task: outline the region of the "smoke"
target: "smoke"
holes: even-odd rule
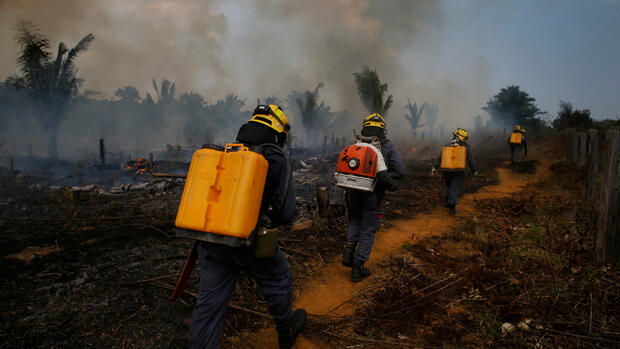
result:
[[[97,37],[86,57],[79,59],[80,76],[85,79],[85,88],[100,91],[111,97],[117,88],[132,84],[142,92],[151,87],[151,78],[159,80],[166,77],[183,83],[184,87],[202,87],[195,80],[200,76],[218,79],[225,78],[226,73],[218,54],[219,38],[226,35],[227,21],[223,14],[215,12],[210,4],[200,1],[154,1],[90,0],[81,1],[61,0],[51,2],[43,0],[25,0],[21,1],[5,1],[0,4],[0,19],[3,24],[0,28],[0,40],[5,43],[0,51],[0,76],[6,76],[15,70],[16,47],[10,44],[14,34],[13,27],[18,20],[28,20],[40,27],[51,39],[54,44],[60,40],[71,46],[88,33],[92,33]]]
[[[426,0],[419,1],[401,0],[386,2],[356,0],[226,1],[120,0],[48,1],[44,0],[0,1],[0,39],[4,44],[0,50],[0,79],[17,71],[15,63],[17,47],[12,45],[14,32],[12,26],[19,20],[31,20],[49,36],[53,44],[62,41],[71,46],[89,32],[97,37],[88,51],[76,60],[85,89],[101,91],[101,98],[113,98],[116,89],[129,85],[136,87],[143,99],[147,92],[153,94],[152,79],[159,81],[166,78],[176,83],[177,96],[186,91],[199,92],[211,105],[230,92],[244,98],[248,112],[257,98],[276,96],[283,101],[292,90],[313,89],[320,81],[325,84],[320,96],[333,111],[347,110],[354,120],[350,127],[359,129],[359,122],[366,114],[356,94],[352,73],[360,71],[364,64],[377,71],[381,80],[387,84],[396,101],[387,116],[391,134],[397,136],[412,135],[404,117],[407,98],[420,104],[425,101],[439,103],[439,124],[444,123],[451,127],[472,125],[474,117],[489,97],[487,82],[492,72],[482,53],[463,50],[458,57],[445,57],[444,45],[450,45],[450,23],[455,20],[447,13],[444,1]],[[83,133],[88,142],[102,136],[117,139],[131,139],[131,131],[119,126],[88,129],[88,123],[74,112],[62,126],[61,148],[73,148],[64,142],[72,132]],[[183,143],[181,131],[183,120],[172,112],[166,125],[166,142]],[[128,134],[100,134],[107,129]],[[349,130],[332,130],[337,134],[349,134]],[[96,153],[97,141],[92,141],[92,152]],[[140,125],[139,119],[124,124]],[[234,131],[226,130],[222,134],[231,135]],[[67,123],[80,124],[79,129]],[[113,115],[112,120],[124,119]]]

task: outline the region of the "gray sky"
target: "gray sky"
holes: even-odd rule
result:
[[[620,0],[497,1],[427,0],[423,1],[301,0],[280,1],[118,0],[0,0],[0,80],[17,71],[13,26],[19,19],[32,21],[49,36],[55,48],[60,40],[71,46],[89,32],[97,37],[88,52],[78,58],[79,76],[85,80],[85,88],[101,91],[104,97],[112,97],[117,88],[129,85],[136,87],[143,97],[152,90],[151,79],[175,81],[179,92],[194,91],[204,95],[210,103],[232,91],[253,104],[256,98],[275,95],[283,99],[291,90],[312,89],[320,82],[326,83],[320,95],[335,110],[347,109],[355,114],[364,112],[355,94],[352,73],[361,70],[364,64],[376,69],[383,81],[387,82],[396,102],[390,113],[402,118],[407,100],[437,102],[440,106],[439,119],[451,126],[469,126],[476,115],[488,116],[479,109],[501,88],[515,83],[535,98],[541,108],[555,115],[560,99],[570,102],[577,108],[589,108],[596,118],[620,116],[617,85],[620,80]]]

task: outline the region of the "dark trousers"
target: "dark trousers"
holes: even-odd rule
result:
[[[199,250],[201,254],[200,277],[200,287],[192,318],[190,333],[190,348],[194,349],[203,348],[215,348],[219,346],[220,337],[224,322],[224,317],[233,291],[236,278],[241,270],[255,279],[267,303],[270,312],[277,322],[288,319],[292,314],[292,296],[293,286],[289,267],[285,257],[279,249],[273,258],[254,259],[250,264],[239,264],[233,257],[229,258],[210,255],[199,243]]]
[[[443,176],[445,188],[444,194],[445,204],[447,206],[454,206],[458,204],[458,199],[466,176],[465,172],[455,172],[451,173],[444,173]]]
[[[510,144],[511,152],[511,164],[517,163],[519,155],[521,151],[522,146],[519,144]]]
[[[348,194],[348,204],[349,224],[346,238],[348,242],[354,242],[358,243],[358,248],[353,257],[359,260],[367,261],[370,257],[376,231],[380,226],[380,221],[378,214],[380,213],[382,194],[374,192],[372,193],[350,190]]]

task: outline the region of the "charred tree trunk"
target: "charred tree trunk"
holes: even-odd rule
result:
[[[50,128],[48,137],[48,154],[49,158],[53,159],[57,159],[58,157],[58,142],[57,144],[58,137],[59,125]]]
[[[329,215],[329,192],[327,187],[325,186],[317,186],[316,189],[316,196],[319,216],[320,216],[324,217]]]

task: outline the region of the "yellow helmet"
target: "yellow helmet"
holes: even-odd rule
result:
[[[462,141],[466,141],[468,139],[468,135],[467,131],[461,128],[459,128],[453,132],[453,135],[457,138]]]
[[[384,118],[378,113],[373,113],[364,119],[363,126],[364,127],[372,126],[377,127],[384,129],[386,128],[386,124]]]
[[[514,126],[514,131],[523,131],[519,125],[515,125],[517,126]]]
[[[256,122],[267,126],[279,133],[283,133],[288,134],[290,127],[288,120],[280,106],[273,104],[267,105],[258,105],[254,111],[251,119],[249,120],[252,122]]]

